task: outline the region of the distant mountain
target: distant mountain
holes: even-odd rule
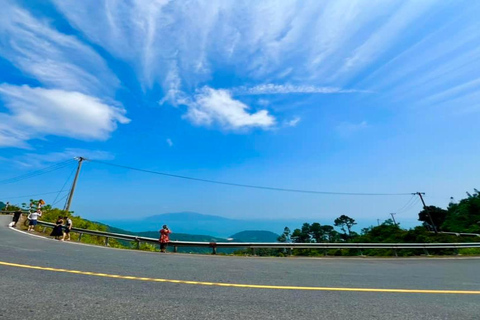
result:
[[[277,242],[278,234],[268,231],[261,231],[249,230],[247,231],[243,231],[235,234],[231,236],[233,242]]]
[[[302,225],[306,221],[297,219],[285,220],[247,220],[231,219],[223,217],[192,212],[180,212],[176,213],[167,213],[150,216],[146,218],[135,220],[105,220],[101,222],[111,226],[131,231],[157,231],[161,228],[163,224],[167,224],[174,233],[197,234],[205,234],[217,237],[226,238],[233,234],[246,230],[263,230],[278,233],[282,233],[285,226],[289,226],[292,230]]]

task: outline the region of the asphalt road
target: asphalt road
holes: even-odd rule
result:
[[[0,319],[243,319],[474,319],[480,319],[480,294],[459,294],[321,291],[226,287],[210,285],[116,279],[101,276],[22,268],[15,266],[0,265]],[[480,291],[480,259],[470,258],[437,259],[425,258],[402,259],[398,258],[377,259],[369,258],[352,258],[348,259],[330,258],[313,259],[291,258],[257,258],[155,253],[103,248],[34,237],[7,228],[10,217],[0,215],[0,262],[42,267],[119,275],[125,276],[240,284],[308,287],[429,290]]]

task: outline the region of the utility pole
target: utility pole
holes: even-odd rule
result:
[[[86,159],[82,157],[78,157],[78,165],[76,173],[72,186],[71,190],[69,194],[68,200],[65,207],[65,211],[68,213],[69,212],[71,203],[76,186],[78,177],[79,175],[82,164],[82,162]]]
[[[422,202],[425,212],[426,210],[427,215],[429,218],[431,224],[433,228],[435,233],[437,234],[438,233],[437,228],[433,221],[433,219],[429,210],[425,203],[422,195],[424,195],[426,194],[421,192],[417,192],[413,194],[417,194],[420,198]]]
[[[395,225],[398,226],[394,217],[395,213],[390,213],[390,214],[392,217],[392,219]]]

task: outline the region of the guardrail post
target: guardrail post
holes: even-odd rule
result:
[[[324,256],[328,256],[328,250],[326,249],[324,249]]]
[[[44,227],[42,231],[42,233],[45,233],[46,231],[46,227]]]
[[[256,251],[255,248],[251,248],[252,250],[252,255],[255,256],[256,255]]]
[[[429,255],[429,253],[427,249],[425,248],[423,248],[424,252],[428,257]]]
[[[397,257],[398,257],[397,249],[395,248],[393,250],[396,258]]]
[[[174,246],[174,253],[177,253],[178,251],[178,246]]]
[[[82,242],[81,241],[83,233],[79,233],[78,242]]]
[[[216,242],[215,244],[215,242],[211,242],[210,245],[212,248],[212,254],[217,254]]]
[[[136,246],[139,251],[140,248],[140,242],[137,238],[136,242]]]
[[[109,237],[106,237],[105,240],[105,246],[109,246]]]

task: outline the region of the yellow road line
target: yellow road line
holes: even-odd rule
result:
[[[387,289],[365,288],[347,288],[325,287],[314,287],[292,286],[259,285],[245,284],[223,283],[196,281],[179,280],[156,278],[129,276],[101,273],[56,268],[36,266],[4,262],[0,261],[0,265],[22,268],[48,271],[69,273],[85,275],[120,279],[144,281],[186,284],[194,285],[228,287],[264,289],[289,290],[327,291],[367,292],[396,293],[410,293],[433,294],[461,294],[480,295],[480,291],[439,290],[428,290],[406,289]]]

